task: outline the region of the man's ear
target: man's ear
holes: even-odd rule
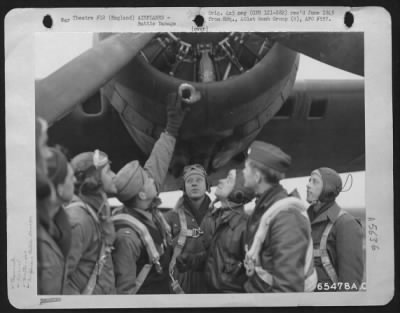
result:
[[[62,184],[58,184],[55,189],[57,197],[61,197],[62,195],[63,190],[63,186]]]
[[[254,176],[257,183],[258,184],[260,184],[262,180],[262,176],[259,170],[257,169],[255,169],[254,172]]]
[[[138,196],[140,200],[147,200],[147,194],[143,191],[139,191]]]

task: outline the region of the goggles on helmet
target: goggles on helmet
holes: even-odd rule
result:
[[[205,177],[207,177],[207,173],[203,166],[199,164],[191,164],[193,165],[188,165],[184,167],[183,172],[183,178],[186,179],[189,174],[196,173]]]
[[[107,154],[97,149],[94,151],[93,158],[93,163],[95,168],[97,169],[101,168],[110,163]]]

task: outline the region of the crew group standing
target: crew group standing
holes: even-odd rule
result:
[[[182,84],[177,92],[167,96],[167,125],[143,167],[136,161],[129,162],[116,173],[111,170],[108,155],[100,150],[78,154],[69,163],[61,151],[47,146],[47,124],[39,117],[36,121],[36,166],[37,198],[38,294],[134,294],[310,292],[318,289],[317,284],[340,284],[340,291],[348,290],[345,284],[360,287],[364,270],[362,244],[362,228],[356,219],[341,209],[334,200],[342,190],[341,178],[334,170],[325,167],[314,170],[307,185],[307,199],[309,207],[294,194],[289,194],[280,183],[291,164],[291,157],[274,145],[256,141],[250,145],[244,169],[231,169],[225,179],[220,179],[215,191],[216,198],[212,203],[207,193],[210,189],[206,170],[199,163],[184,167],[182,179],[183,196],[178,200],[174,209],[164,214],[158,208],[160,202],[158,195],[166,178],[179,130],[186,112],[182,103],[193,103],[200,99],[192,86],[187,87],[195,97],[182,99]],[[109,196],[116,196],[123,205],[112,211],[108,203]],[[255,208],[250,214],[243,208],[255,198]]]

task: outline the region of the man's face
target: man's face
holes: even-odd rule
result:
[[[71,165],[68,164],[68,170],[67,175],[64,182],[63,183],[58,185],[57,188],[58,196],[62,202],[69,202],[71,201],[74,194],[74,186],[76,179],[74,175],[74,172],[71,166]]]
[[[186,194],[190,199],[195,200],[201,199],[205,195],[206,191],[206,181],[204,177],[204,176],[197,174],[191,174],[185,181],[185,190]]]
[[[149,176],[147,172],[145,171],[144,170],[145,181],[144,179],[144,184],[142,188],[143,192],[145,192],[148,200],[153,200],[157,195],[158,194],[156,186],[153,178]]]
[[[255,173],[255,169],[251,167],[249,160],[246,160],[244,169],[243,170],[244,183],[244,187],[248,188],[254,191],[255,191],[257,184],[256,176]]]
[[[227,199],[229,195],[233,190],[235,185],[236,179],[236,170],[230,170],[227,177],[223,179],[219,180],[219,182],[215,191],[215,195],[220,199]]]
[[[116,175],[111,169],[109,164],[106,164],[101,170],[101,180],[104,192],[108,195],[115,195],[117,192],[117,188],[115,184],[115,179]]]
[[[307,186],[307,202],[312,203],[316,202],[319,198],[322,192],[323,186],[323,182],[321,177],[319,173],[317,172],[313,172],[310,177]]]

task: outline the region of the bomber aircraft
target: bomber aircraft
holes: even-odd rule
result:
[[[229,170],[242,167],[249,145],[255,140],[262,140],[276,145],[292,156],[292,165],[287,177],[308,176],[312,169],[327,165],[340,172],[365,171],[364,82],[362,78],[364,69],[363,33],[229,33],[97,33],[93,35],[93,46],[48,76],[35,82],[36,113],[50,122],[49,141],[66,147],[72,156],[83,151],[101,149],[109,154],[115,171],[133,159],[137,159],[143,164],[166,124],[166,110],[165,99],[168,93],[176,91],[181,83],[190,83],[201,93],[201,100],[193,104],[182,125],[164,191],[179,189],[179,177],[184,166],[193,163],[200,163],[209,171],[212,185]],[[360,76],[358,80],[295,80],[301,54]]]

